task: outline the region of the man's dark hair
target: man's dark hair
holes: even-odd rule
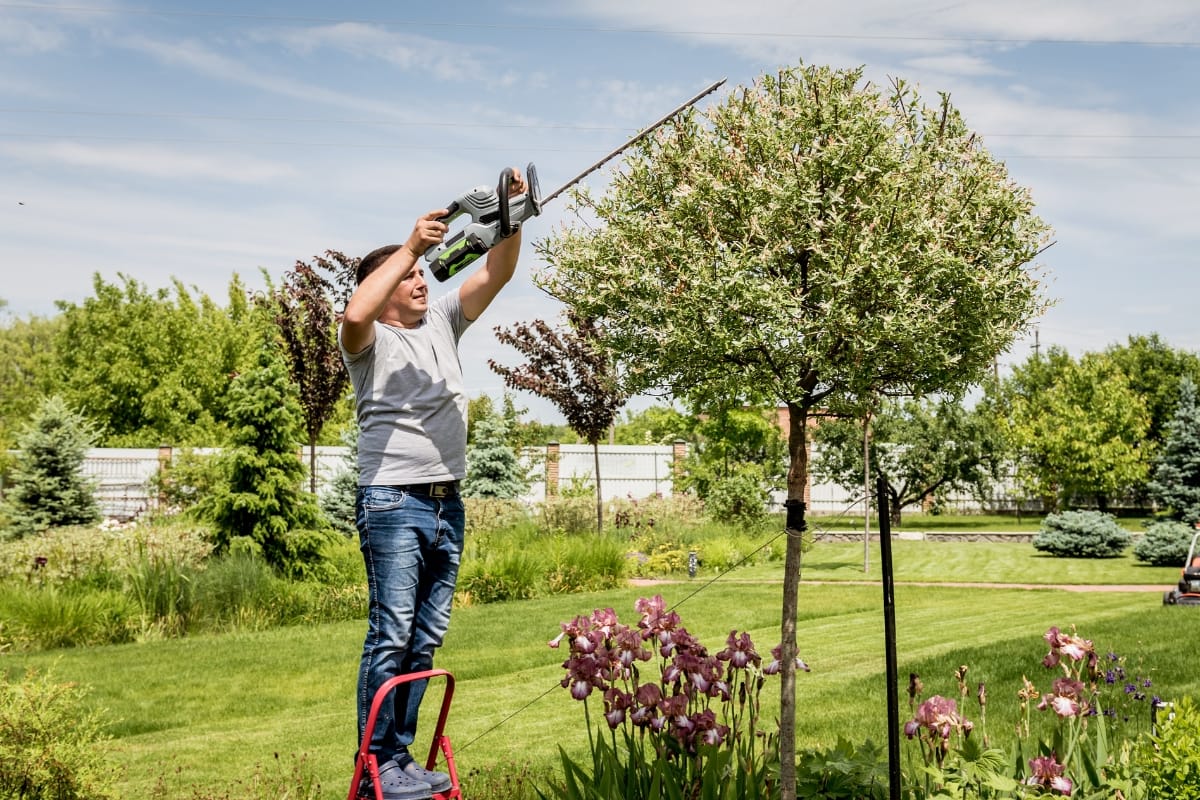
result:
[[[357,284],[361,284],[364,279],[387,260],[387,258],[397,251],[402,245],[398,244],[393,244],[378,248],[372,251],[362,258],[356,270],[355,276]]]

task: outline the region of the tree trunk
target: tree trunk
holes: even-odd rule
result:
[[[598,446],[598,442],[593,442],[594,467],[596,498],[596,504],[597,534],[602,533],[603,515],[602,511],[603,505],[601,487],[600,464]]]
[[[317,491],[316,452],[315,452],[317,437],[316,433],[309,436],[309,460],[310,482],[310,490],[313,495],[316,495]]]
[[[902,507],[900,497],[898,495],[890,497],[889,508],[889,520],[892,526],[899,529],[902,525]]]
[[[795,680],[795,662],[798,651],[796,633],[798,610],[798,590],[801,574],[802,536],[804,531],[805,491],[808,479],[807,422],[807,408],[789,403],[789,444],[790,464],[787,479],[787,508],[785,570],[783,589],[781,635],[781,672],[780,767],[781,800],[796,800],[795,730],[796,718]]]

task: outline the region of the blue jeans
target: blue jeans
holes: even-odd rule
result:
[[[464,507],[460,496],[433,498],[385,486],[361,486],[356,495],[356,521],[368,579],[369,601],[368,627],[359,669],[357,699],[359,744],[362,740],[373,699],[380,686],[393,676],[431,669],[434,652],[447,632],[464,537]],[[399,685],[382,705],[373,730],[370,748],[381,763],[391,757],[406,755],[416,735],[418,712],[427,682],[421,681]]]

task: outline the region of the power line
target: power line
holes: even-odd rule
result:
[[[1070,38],[1032,38],[1010,37],[883,34],[848,34],[747,31],[677,30],[657,28],[635,28],[592,26],[568,26],[428,20],[401,18],[345,18],[128,8],[102,8],[86,6],[52,6],[16,3],[0,3],[0,9],[101,14],[114,15],[171,17],[197,19],[223,19],[268,22],[287,22],[332,24],[383,24],[410,27],[421,27],[550,32],[555,33],[585,33],[694,36],[721,38],[738,38],[842,40],[916,42],[949,42],[993,44],[1109,45],[1149,47],[1200,47],[1200,42],[1185,40],[1092,39]]]
[[[345,126],[348,122],[346,118],[272,116],[194,113],[188,112],[163,112],[0,107],[0,114],[95,117],[151,119],[306,124],[335,124]],[[531,122],[522,123],[506,122],[483,122],[432,120],[400,120],[366,119],[356,117],[349,123],[355,126],[411,128],[427,127],[473,129],[554,130],[588,132],[621,132],[633,130],[632,126],[576,125],[572,124]],[[1029,132],[993,133],[979,132],[986,139],[1028,139],[1077,140],[1181,141],[1200,140],[1200,133],[1160,134],[1116,134],[1059,132],[1047,133]]]
[[[455,144],[435,145],[404,143],[360,143],[254,139],[206,139],[179,137],[153,137],[110,135],[66,135],[35,133],[18,133],[0,132],[0,139],[37,139],[54,142],[91,141],[106,141],[183,144],[276,146],[322,148],[406,150],[429,150],[526,151],[530,150],[530,146],[463,145]],[[577,153],[593,153],[601,151],[601,147],[583,148],[546,147],[538,145],[536,149],[542,152]]]
[[[111,135],[0,132],[0,139],[34,139],[46,142],[65,142],[88,141],[182,144],[256,146],[379,150],[428,151],[528,152],[531,148],[544,153],[594,153],[602,151],[600,147],[550,147],[526,144],[526,146],[398,143],[352,143],[337,141],[318,141],[251,139],[224,139]],[[999,161],[1041,160],[1090,161],[1200,161],[1200,155],[1154,155],[1132,154],[1091,155],[1055,154],[1017,154],[1009,155],[992,152],[993,157]]]
[[[181,112],[159,112],[20,108],[0,107],[0,113],[60,116],[173,119],[208,121],[265,122],[311,124],[336,124],[346,126],[347,118],[233,115],[209,114]],[[473,122],[434,120],[397,120],[363,119],[355,117],[352,121],[353,125],[411,127],[495,128],[534,129],[605,132],[631,130],[631,127],[542,123]]]

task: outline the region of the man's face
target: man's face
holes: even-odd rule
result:
[[[424,270],[419,266],[414,266],[397,287],[392,298],[404,322],[410,324],[417,322],[426,313],[428,305],[427,301],[428,285],[424,277]]]

